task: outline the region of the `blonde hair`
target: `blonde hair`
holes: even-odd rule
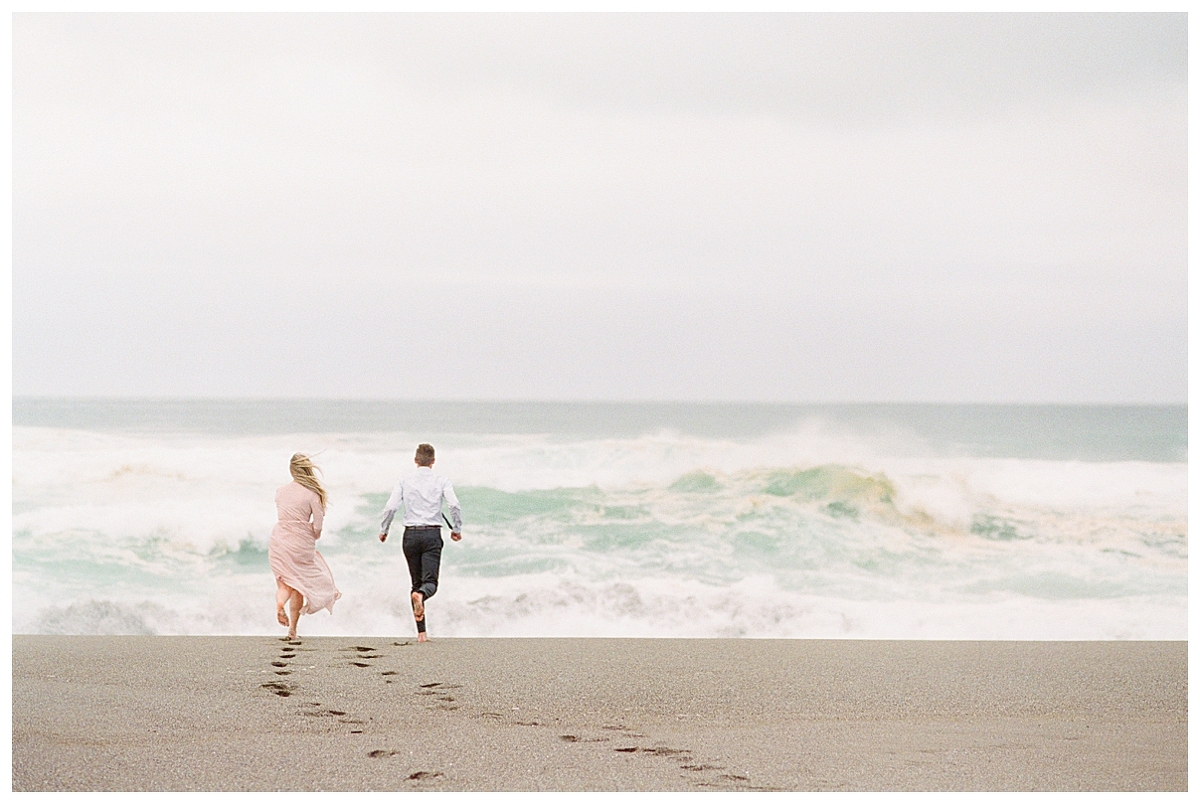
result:
[[[312,462],[308,456],[301,453],[296,453],[290,458],[290,472],[295,482],[311,490],[317,494],[323,509],[327,506],[327,494],[316,475],[319,470]]]

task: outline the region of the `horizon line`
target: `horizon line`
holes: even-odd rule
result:
[[[739,405],[816,407],[841,406],[961,406],[996,407],[1187,407],[1187,400],[1167,402],[1125,401],[977,401],[915,400],[900,401],[862,400],[789,401],[762,399],[601,399],[541,398],[465,397],[282,396],[255,395],[249,396],[219,395],[185,396],[181,395],[37,394],[14,394],[10,400],[63,401],[80,401],[235,402],[322,402],[466,404],[633,405],[689,405],[706,406]]]

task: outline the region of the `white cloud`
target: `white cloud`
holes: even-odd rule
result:
[[[102,17],[18,15],[14,21],[14,387],[17,393],[306,394],[416,396],[384,368],[401,360],[405,338],[392,336],[427,309],[442,311],[436,331],[410,336],[442,347],[422,367],[452,366],[452,395],[494,397],[1176,401],[1186,396],[1186,19],[1177,16],[835,17]],[[298,370],[296,325],[321,359]]]

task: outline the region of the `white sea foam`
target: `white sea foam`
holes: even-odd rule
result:
[[[572,635],[1042,639],[1186,638],[1187,464],[1034,460],[924,454],[912,439],[837,433],[810,422],[771,437],[706,439],[667,431],[633,438],[570,438],[548,435],[477,435],[440,438],[437,470],[452,476],[464,499],[467,540],[446,548],[442,590],[431,603],[431,627],[445,636]],[[317,453],[333,499],[321,544],[344,594],[333,615],[305,618],[307,633],[394,634],[412,629],[404,595],[408,575],[397,545],[374,540],[378,510],[397,475],[410,466],[415,434],[136,435],[15,426],[13,433],[13,627],[16,632],[273,633],[273,586],[265,559],[276,487],[287,481],[286,459],[295,450]]]
[[[868,601],[796,593],[778,589],[769,577],[747,578],[728,589],[683,582],[589,584],[557,576],[480,580],[448,571],[443,577],[443,591],[430,600],[428,620],[435,637],[608,637],[1084,640],[1129,639],[1187,639],[1186,619],[1178,601],[1168,596],[1099,600],[1045,600],[998,594],[979,599]],[[63,602],[23,600],[38,616],[13,623],[18,633],[148,634],[274,634],[271,599],[262,577],[246,576],[237,583],[224,583],[219,592],[200,596],[109,595]],[[414,627],[407,607],[406,582],[389,577],[349,577],[343,572],[339,584],[345,596],[331,615],[324,612],[304,619],[303,632],[312,635],[412,636]]]

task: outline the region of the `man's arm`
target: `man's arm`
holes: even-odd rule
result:
[[[451,525],[451,539],[458,542],[461,538],[462,523],[461,512],[461,507],[451,484],[447,482],[443,494],[449,510],[449,518]]]
[[[380,542],[386,542],[392,521],[396,513],[402,505],[403,495],[403,479],[396,482],[396,484],[383,512],[379,536]]]

